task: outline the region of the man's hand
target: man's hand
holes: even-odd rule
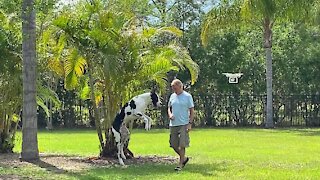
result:
[[[191,131],[192,127],[192,124],[189,123],[187,126],[187,130],[188,132]]]

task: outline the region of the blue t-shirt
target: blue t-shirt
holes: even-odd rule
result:
[[[171,111],[174,117],[174,119],[172,120],[170,120],[169,126],[176,126],[185,125],[189,123],[189,109],[194,107],[194,104],[192,96],[187,92],[183,91],[182,93],[178,95],[175,93],[171,94],[168,104],[169,105],[167,106],[172,108]]]

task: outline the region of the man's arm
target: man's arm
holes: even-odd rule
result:
[[[189,109],[190,114],[189,117],[189,123],[187,125],[187,131],[191,131],[192,127],[192,125],[194,118],[194,107],[190,108]]]
[[[169,119],[173,120],[174,118],[172,112],[172,107],[170,105],[168,108],[168,115]]]
[[[189,119],[189,123],[192,124],[194,119],[194,107],[190,108],[189,107],[190,114]]]

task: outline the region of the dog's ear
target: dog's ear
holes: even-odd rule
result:
[[[151,93],[156,93],[157,92],[157,88],[153,87],[151,90]]]
[[[186,81],[188,82],[182,83],[184,84],[183,87],[184,90],[189,90],[191,87],[191,81]]]
[[[157,93],[159,88],[158,89],[158,85],[154,82],[151,90],[151,93]]]

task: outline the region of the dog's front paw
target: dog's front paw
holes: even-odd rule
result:
[[[125,166],[125,165],[122,159],[119,159],[119,163],[121,166]]]
[[[149,123],[147,121],[145,124],[145,130],[147,130],[148,132],[149,128]]]

